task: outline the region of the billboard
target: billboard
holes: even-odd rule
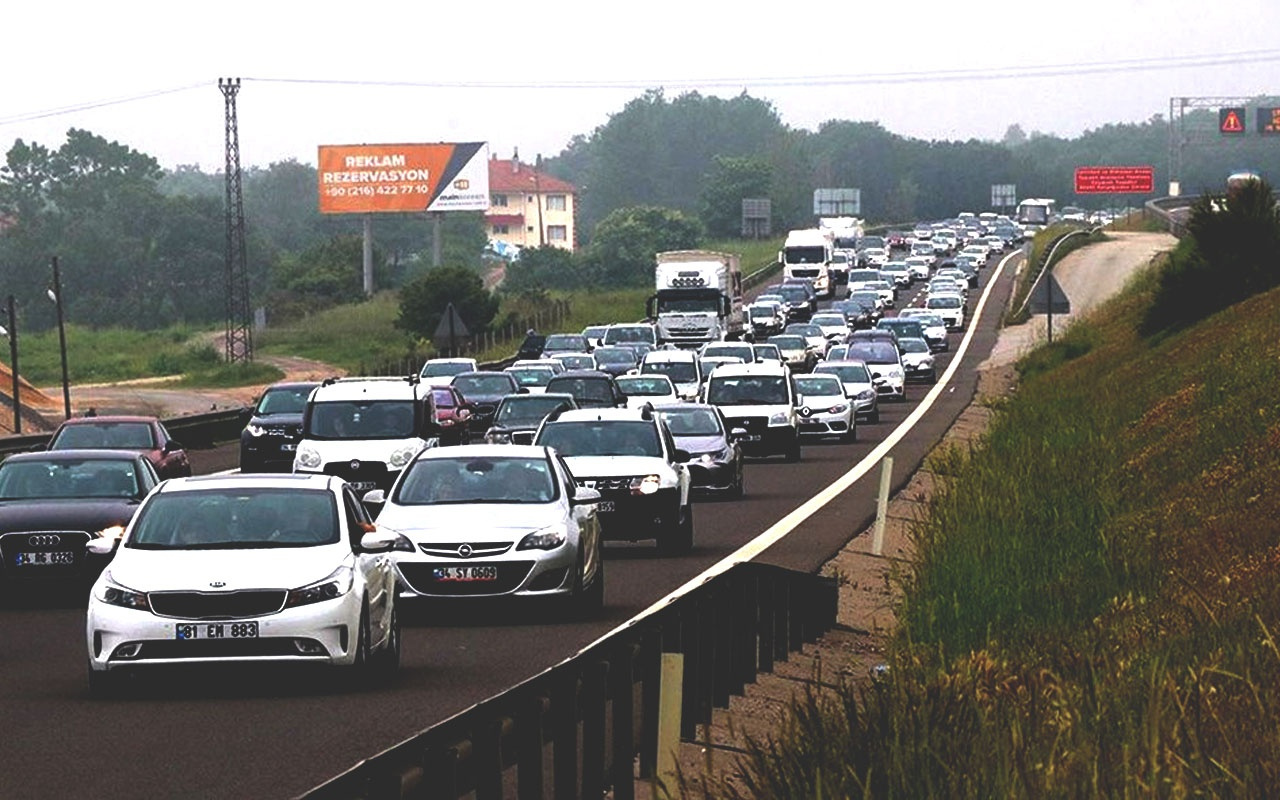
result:
[[[1092,166],[1090,167],[1077,167],[1075,171],[1074,190],[1076,194],[1116,194],[1149,193],[1154,192],[1154,166]]]
[[[860,203],[860,188],[822,188],[813,190],[813,212],[815,216],[855,216],[861,214]]]
[[[1017,205],[1016,196],[1016,184],[991,184],[991,207],[998,208],[1013,207]]]
[[[489,209],[488,162],[487,142],[470,143],[323,145],[319,147],[318,166],[319,211],[326,214],[419,212],[426,211],[483,210]]]

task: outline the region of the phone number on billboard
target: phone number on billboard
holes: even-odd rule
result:
[[[405,184],[406,185],[354,186],[329,186],[324,188],[323,192],[326,197],[362,197],[385,196],[414,195],[426,195],[429,191],[429,187],[425,185]]]

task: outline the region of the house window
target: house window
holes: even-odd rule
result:
[[[566,196],[561,194],[553,194],[546,197],[546,208],[550,211],[566,211]]]
[[[567,240],[567,226],[563,225],[550,225],[546,228],[549,241],[556,242],[562,242]]]
[[[495,194],[491,196],[491,205],[504,207],[508,206],[508,197],[504,194]]]
[[[527,226],[527,232],[534,232],[535,229],[534,226]]]
[[[509,233],[509,226],[506,224],[497,224],[493,226],[493,233],[499,235],[505,235]]]

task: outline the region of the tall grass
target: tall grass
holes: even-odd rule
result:
[[[1280,523],[1280,342],[1275,335],[1280,289],[1251,299],[1186,330],[1155,341],[1139,338],[1134,329],[1152,300],[1154,280],[1139,280],[1050,354],[1030,357],[1018,393],[1001,405],[981,446],[941,453],[932,463],[947,477],[916,530],[918,559],[900,579],[904,596],[884,682],[799,698],[779,735],[751,746],[737,781],[712,782],[707,797],[1106,797],[1274,796],[1280,773]]]
[[[154,331],[144,331],[121,328],[99,329],[69,323],[66,327],[68,371],[72,383],[110,382],[139,378],[177,375],[191,370],[211,368],[220,362],[220,352],[213,346],[211,332],[180,326]],[[19,332],[19,367],[23,377],[36,385],[47,386],[61,383],[61,366],[58,333],[55,329],[37,333]],[[4,352],[7,361],[7,348],[0,344],[0,352]]]

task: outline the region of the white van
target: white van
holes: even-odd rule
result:
[[[645,355],[640,367],[640,374],[660,373],[667,376],[675,386],[678,396],[683,400],[692,400],[696,399],[703,380],[703,376],[698,355],[695,351],[674,349],[653,350]]]
[[[304,409],[302,436],[296,451],[292,472],[335,475],[349,482],[358,494],[374,489],[388,490],[401,471],[421,449],[439,445],[439,427],[435,418],[431,388],[413,377],[328,379],[313,391]]]

